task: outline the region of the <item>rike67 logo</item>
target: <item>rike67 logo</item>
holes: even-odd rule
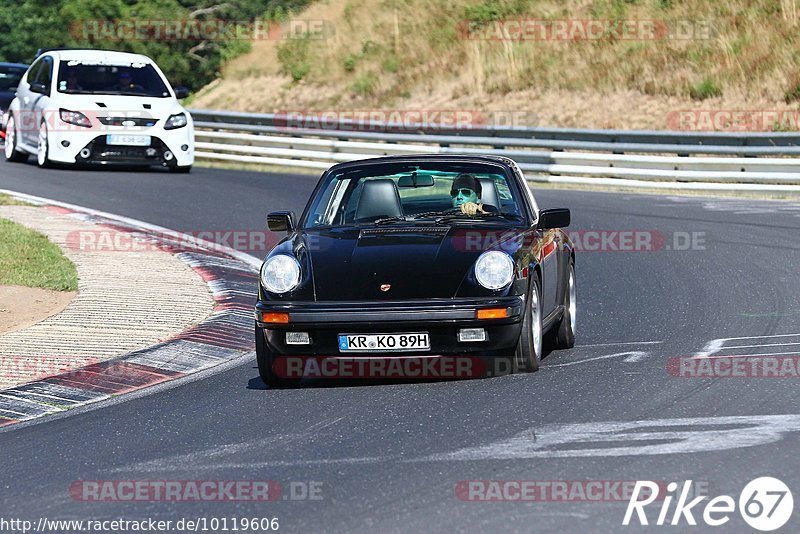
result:
[[[726,495],[717,496],[700,506],[709,497],[705,495],[692,498],[692,480],[686,480],[678,495],[678,482],[668,483],[666,496],[661,500],[656,525],[689,525],[694,526],[698,524],[695,514],[708,526],[718,527],[727,524],[736,510],[737,502],[733,497]],[[749,482],[743,489],[738,498],[739,513],[745,522],[754,529],[761,531],[773,531],[785,525],[792,515],[793,507],[793,496],[788,486],[778,479],[771,477],[760,477]],[[622,524],[626,526],[637,520],[640,525],[650,525],[645,509],[659,497],[659,483],[652,481],[637,481],[630,499]],[[677,499],[674,509],[670,510],[676,497]]]

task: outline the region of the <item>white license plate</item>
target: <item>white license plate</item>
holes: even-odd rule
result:
[[[430,338],[427,332],[421,333],[385,334],[339,334],[339,348],[340,352],[372,352],[425,351],[430,350]]]
[[[110,134],[106,136],[106,144],[109,145],[142,146],[150,146],[151,142],[151,136],[143,135]]]

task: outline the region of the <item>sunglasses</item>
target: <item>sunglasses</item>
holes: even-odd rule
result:
[[[461,188],[459,189],[452,189],[450,193],[452,197],[455,197],[459,195],[459,193],[465,196],[470,196],[473,194],[477,194],[472,189],[468,188]]]

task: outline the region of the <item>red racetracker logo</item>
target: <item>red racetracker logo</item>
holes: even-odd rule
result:
[[[99,359],[61,356],[34,356],[14,357],[3,356],[0,360],[0,378],[13,379],[37,379],[67,373],[75,375],[80,375],[82,371],[74,369],[98,363]]]
[[[79,480],[72,483],[69,488],[69,494],[74,500],[107,502],[114,501],[155,501],[178,502],[219,501],[254,501],[258,502],[279,500],[282,493],[282,487],[277,481],[229,480]]]
[[[142,233],[121,231],[110,229],[80,230],[68,232],[66,240],[66,244],[69,249],[84,252],[144,252],[162,249],[166,246],[189,250],[219,250],[232,249],[242,251],[256,251],[263,252],[271,250],[279,241],[279,233],[257,230],[203,230],[180,232]]]
[[[770,356],[714,356],[703,357],[680,357],[670,358],[667,362],[667,371],[671,376],[681,378],[800,378],[800,355]]]
[[[274,121],[275,126],[288,129],[314,129],[377,132],[387,131],[392,132],[415,132],[421,129],[448,131],[467,130],[491,125],[501,127],[531,126],[538,122],[536,116],[524,111],[492,111],[425,109],[392,110],[378,109],[364,109],[360,110],[285,110],[277,112]]]
[[[455,495],[459,500],[472,502],[628,502],[634,493],[636,481],[624,480],[462,480],[455,485]],[[663,498],[666,492],[666,483],[659,485],[659,495],[655,498]]]
[[[665,234],[658,230],[567,230],[565,232],[572,242],[576,251],[585,252],[640,252],[706,250],[706,232],[675,232]],[[533,246],[537,238],[531,234],[523,236],[507,231],[455,229],[452,234],[455,249],[465,251],[501,250],[511,253],[523,247],[527,248]]]
[[[80,110],[72,109],[61,109],[57,110],[18,110],[13,113],[14,127],[17,133],[30,132],[38,133],[43,124],[49,132],[96,132],[113,133],[134,131],[139,132],[156,125],[159,119],[145,110],[121,110],[117,109],[99,111],[95,109]]]
[[[666,20],[644,19],[614,20],[608,19],[509,19],[493,21],[465,20],[458,24],[457,29],[462,38],[470,40],[525,41],[555,41],[564,42],[587,41],[647,41],[670,40],[707,40],[713,37],[714,32],[710,21],[696,20]]]
[[[668,129],[680,131],[712,131],[735,132],[784,131],[798,131],[800,123],[800,113],[796,110],[713,110],[677,110],[669,112],[666,116],[666,125]]]
[[[378,357],[366,356],[361,358],[353,357],[304,356],[280,356],[273,364],[273,371],[280,377],[290,379],[409,379],[475,378],[485,376],[486,365],[481,358],[470,356],[404,357]]]
[[[77,39],[87,41],[101,40],[112,41],[209,41],[313,39],[318,40],[330,38],[335,34],[335,27],[331,21],[322,19],[294,19],[281,23],[269,20],[244,20],[200,19],[144,19],[88,20],[78,21],[70,25],[70,34]]]

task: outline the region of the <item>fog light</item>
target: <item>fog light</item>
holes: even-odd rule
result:
[[[459,330],[458,334],[458,338],[459,342],[480,342],[486,340],[486,333],[485,329],[481,328],[465,328]]]
[[[168,161],[173,159],[173,153],[170,151],[168,150],[164,152],[163,156],[164,160]]]
[[[85,148],[81,150],[79,154],[81,158],[88,159],[91,155],[91,151],[87,148]]]
[[[66,140],[62,140],[61,143],[62,146],[65,147],[69,147],[70,145],[70,141]]]
[[[181,144],[181,150],[186,151],[188,150],[189,146],[187,144],[183,144],[182,146]]]
[[[307,345],[311,343],[309,334],[306,332],[286,332],[286,345]]]

